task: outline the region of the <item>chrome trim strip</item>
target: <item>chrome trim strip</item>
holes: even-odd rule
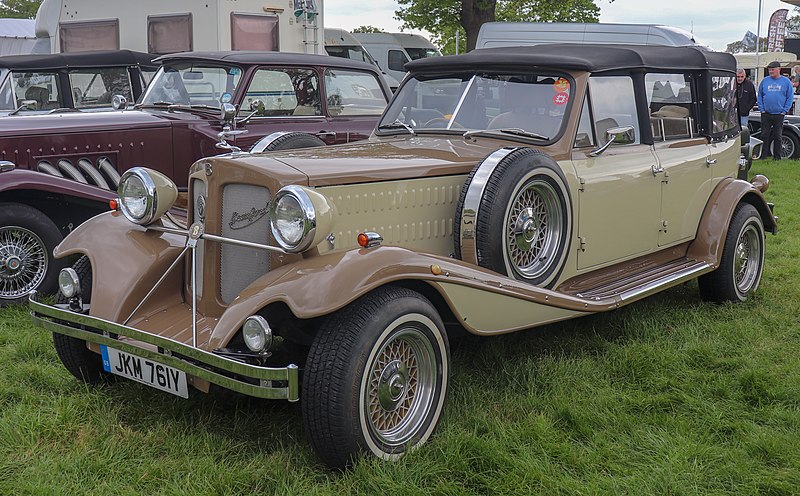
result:
[[[203,233],[200,237],[200,239],[206,239],[212,241],[265,250],[285,254],[290,253],[280,248],[267,245],[223,237],[206,233]],[[153,225],[146,226],[146,228],[155,231],[183,236],[189,236],[188,230],[179,229]]]
[[[708,263],[698,263],[698,264],[681,270],[667,276],[650,282],[641,286],[620,293],[620,301],[627,302],[631,300],[644,298],[661,290],[666,287],[690,280],[698,276],[712,268]]]
[[[475,236],[474,227],[487,183],[492,174],[500,162],[520,147],[505,147],[495,151],[481,162],[471,181],[467,191],[461,213],[459,245],[461,249],[461,259],[466,262],[478,265],[477,250],[475,244]]]
[[[37,325],[52,332],[66,335],[89,342],[110,346],[181,370],[192,376],[197,377],[231,390],[252,396],[270,399],[286,399],[291,402],[299,401],[299,368],[293,363],[284,368],[260,367],[229,359],[176,341],[102,319],[77,313],[36,301],[37,294],[33,292],[29,299],[32,321]],[[104,334],[111,333],[162,348],[164,353],[149,350]],[[251,384],[231,378],[209,368],[214,368],[259,381],[259,385]],[[288,381],[287,387],[272,387],[271,381]]]
[[[452,114],[447,126],[446,129],[451,129],[456,117],[458,114],[466,98],[466,97],[474,83],[476,76],[472,76],[467,86],[462,94],[460,99],[455,109]]]

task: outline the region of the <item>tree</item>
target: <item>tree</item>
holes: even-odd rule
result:
[[[354,33],[383,33],[386,32],[382,29],[374,26],[368,25],[364,25],[356,28],[351,31]]]
[[[755,51],[752,45],[746,44],[743,40],[739,40],[728,44],[725,51],[732,54],[746,52],[751,52]],[[759,45],[762,51],[766,51],[768,41],[768,37],[761,37]]]
[[[0,4],[0,18],[14,18],[31,19],[35,18],[38,9],[43,0],[3,0]]]
[[[541,22],[557,21],[564,22],[598,22],[599,9],[594,0],[409,0],[397,0],[401,8],[395,12],[395,17],[404,23],[401,28],[422,29],[432,33],[435,43],[441,47],[444,53],[455,53],[455,36],[458,31],[462,41],[458,51],[462,52],[474,49],[480,27],[484,22],[503,21],[518,21]]]

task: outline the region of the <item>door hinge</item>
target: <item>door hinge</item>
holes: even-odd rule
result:
[[[585,186],[586,182],[584,178],[580,177],[578,177],[579,183],[580,185],[578,190],[582,192],[585,191]]]
[[[661,222],[661,226],[659,230],[661,232],[667,233],[668,227],[668,221],[666,220],[662,220]]]
[[[582,236],[578,236],[579,244],[578,249],[582,252],[586,251],[585,250],[586,244],[586,238]]]

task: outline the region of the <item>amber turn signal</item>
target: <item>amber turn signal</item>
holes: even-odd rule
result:
[[[115,211],[119,209],[119,205],[117,200],[115,199],[111,199],[113,200],[109,200],[109,206],[112,211]]]
[[[357,237],[357,241],[359,245],[363,248],[367,248],[369,241],[368,236],[364,233],[360,233]]]

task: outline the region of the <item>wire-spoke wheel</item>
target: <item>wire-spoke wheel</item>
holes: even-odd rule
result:
[[[308,356],[303,376],[301,397],[304,422],[311,443],[320,458],[332,467],[345,468],[364,454],[386,459],[396,459],[425,442],[431,435],[440,417],[446,395],[449,370],[449,346],[441,319],[432,304],[419,293],[400,287],[385,287],[374,291],[329,317],[319,330]]]
[[[737,302],[744,301],[757,289],[763,271],[764,261],[764,230],[762,220],[757,210],[751,204],[740,204],[735,211],[730,222],[719,266],[716,270],[699,278],[699,286],[701,295],[704,299],[717,302],[732,301]]]
[[[43,292],[52,292],[55,287],[57,274],[64,263],[52,260],[52,250],[63,237],[52,221],[39,211],[25,205],[9,203],[0,204],[0,302],[11,303],[24,299],[33,289]]]
[[[559,196],[552,184],[545,179],[535,178],[521,185],[509,206],[504,226],[505,238],[505,254],[510,270],[526,279],[537,279],[547,272],[557,259],[557,253],[564,226],[564,214]]]

